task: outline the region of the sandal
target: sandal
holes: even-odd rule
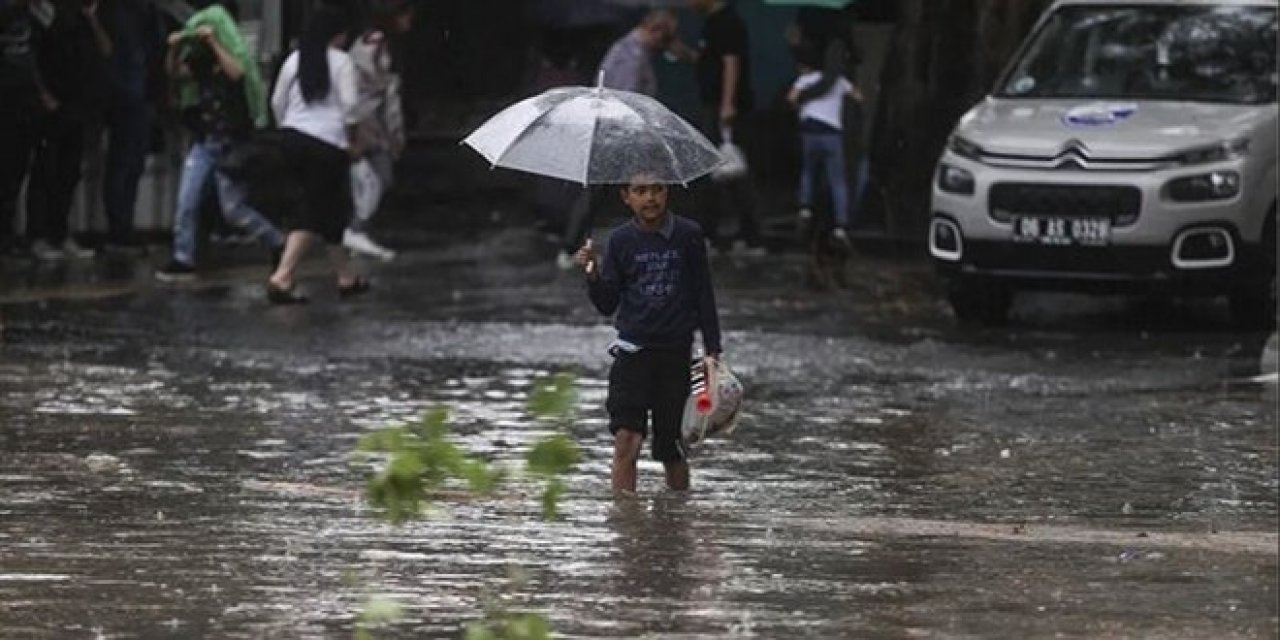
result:
[[[345,286],[339,285],[338,289],[339,297],[343,299],[357,296],[368,292],[371,288],[370,282],[366,279],[362,277],[358,277],[350,284]]]
[[[270,303],[278,305],[296,305],[305,304],[309,301],[306,296],[301,294],[296,291],[296,286],[291,286],[287,289],[278,287],[272,284],[268,283],[267,287],[268,299]]]

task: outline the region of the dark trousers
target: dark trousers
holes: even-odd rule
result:
[[[762,244],[759,201],[749,175],[719,182],[708,177],[700,179],[691,185],[693,201],[705,236],[714,243],[718,241],[720,223],[725,216],[734,215],[738,216],[740,238],[753,247]],[[718,146],[722,142],[719,123],[718,109],[704,105],[700,126],[702,133]],[[735,143],[741,146],[742,134],[750,130],[740,122],[734,133]]]
[[[108,225],[109,241],[121,243],[127,242],[133,233],[135,212],[139,182],[143,174],[150,143],[151,126],[149,108],[145,101],[120,100],[108,110],[106,122],[108,140],[102,196]]]
[[[30,167],[31,153],[36,140],[32,116],[0,109],[0,250],[6,249],[16,241],[14,227],[21,187]]]
[[[84,153],[85,123],[54,113],[42,119],[33,159],[28,194],[29,235],[35,240],[44,240],[55,245],[61,245],[68,236],[68,220],[76,189],[81,177],[81,166]]]

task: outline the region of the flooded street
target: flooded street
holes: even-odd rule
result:
[[[424,239],[393,265],[369,265],[377,288],[366,300],[340,303],[317,262],[305,284],[315,299],[307,308],[268,308],[255,267],[225,269],[187,288],[158,288],[140,266],[106,265],[115,283],[94,289],[87,274],[32,276],[0,301],[0,638],[350,638],[370,597],[388,597],[404,609],[400,619],[373,632],[376,638],[457,638],[494,598],[513,610],[541,612],[561,638],[1274,638],[1277,634],[1277,444],[1274,388],[1249,383],[1265,336],[1232,332],[1223,305],[1179,303],[1153,311],[1145,301],[1033,295],[1019,302],[1011,328],[977,330],[955,326],[923,261],[860,257],[846,293],[813,293],[800,286],[803,258],[794,253],[746,262],[717,258],[716,271],[727,356],[749,389],[739,433],[696,450],[692,492],[683,496],[661,489],[661,465],[641,462],[639,497],[616,502],[607,490],[611,447],[603,406],[611,329],[589,309],[579,276],[558,271],[532,231],[478,233],[475,244]],[[352,455],[360,435],[447,406],[457,441],[488,459],[515,466],[550,427],[531,416],[525,405],[537,378],[562,371],[576,374],[578,413],[570,432],[584,452],[554,523],[542,522],[536,482],[516,479],[492,498],[442,497],[427,518],[398,527],[383,523],[363,502],[361,491],[371,464]]]

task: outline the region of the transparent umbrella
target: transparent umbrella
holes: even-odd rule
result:
[[[607,89],[600,86],[558,88],[518,103],[497,114],[463,140],[493,165],[585,184],[624,184],[640,172],[667,184],[685,184],[714,170],[724,161],[715,146],[687,122],[650,97],[630,92]]]

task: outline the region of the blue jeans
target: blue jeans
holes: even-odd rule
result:
[[[200,203],[205,184],[212,177],[216,182],[222,215],[228,223],[242,229],[252,237],[275,249],[283,246],[285,237],[277,228],[248,203],[246,188],[216,170],[216,163],[229,149],[230,143],[219,140],[207,140],[194,142],[184,163],[179,188],[177,209],[174,226],[174,260],[194,267],[199,223]]]
[[[831,190],[832,204],[836,226],[845,227],[849,226],[849,196],[847,183],[843,136],[838,133],[801,133],[803,160],[799,191],[799,203],[802,208],[813,207],[815,186],[818,170],[825,168],[827,182]]]

